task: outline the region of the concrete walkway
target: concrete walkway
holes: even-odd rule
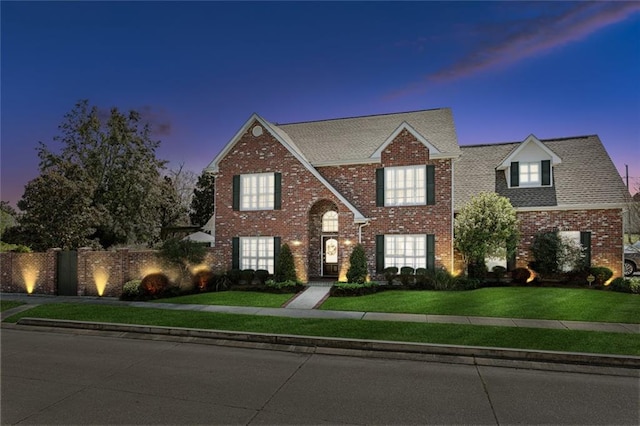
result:
[[[1,300],[14,300],[23,302],[27,304],[0,313],[2,320],[10,316],[40,304],[49,303],[81,303],[175,310],[191,310],[196,311],[301,318],[345,319],[433,323],[460,324],[493,326],[558,329],[596,331],[640,334],[640,324],[609,323],[595,322],[506,318],[466,316],[394,313],[365,312],[353,311],[335,311],[314,309],[328,293],[330,286],[309,286],[309,288],[299,295],[283,308],[269,308],[234,306],[182,304],[119,301],[115,298],[109,298],[65,296],[51,296],[4,293],[0,295]]]

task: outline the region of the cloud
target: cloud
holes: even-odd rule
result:
[[[137,109],[141,116],[143,122],[148,123],[154,136],[169,136],[172,132],[172,124],[168,113],[162,108],[158,109],[149,105],[145,105]]]
[[[583,39],[599,30],[622,21],[640,11],[640,2],[583,2],[561,10],[555,9],[553,13],[542,14],[531,18],[505,21],[497,25],[474,27],[472,31],[474,42],[471,46],[470,53],[456,61],[450,66],[427,75],[424,79],[393,93],[389,97],[398,97],[424,90],[431,83],[450,81],[468,77],[487,70],[501,68],[525,59],[546,54],[552,50]]]

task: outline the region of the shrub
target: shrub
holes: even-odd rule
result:
[[[629,281],[629,285],[630,287],[631,293],[636,294],[640,294],[640,278],[636,277],[632,277]]]
[[[608,287],[611,291],[621,292],[626,293],[631,293],[630,280],[620,277],[618,277],[612,281]]]
[[[297,277],[293,255],[287,243],[281,246],[280,253],[276,266],[275,270],[274,281],[279,282],[292,281],[297,282]]]
[[[469,277],[474,278],[482,278],[486,277],[488,271],[484,260],[480,261],[468,263],[468,273]]]
[[[519,267],[519,268],[514,269],[512,272],[512,279],[514,283],[521,284],[526,284],[531,275],[531,272],[526,268]]]
[[[476,278],[460,276],[453,279],[453,286],[450,288],[453,290],[472,290],[476,289],[480,287],[480,280]]]
[[[415,271],[415,280],[416,284],[419,288],[426,289],[430,287],[430,282],[428,272],[429,271],[425,268],[417,268]]]
[[[265,285],[266,282],[270,274],[269,274],[268,270],[261,269],[257,269],[255,273],[256,278],[258,279],[261,285]]]
[[[384,269],[384,275],[388,285],[392,285],[393,281],[396,277],[398,273],[398,268],[396,267],[388,267]]]
[[[245,285],[251,285],[253,281],[255,274],[255,270],[251,269],[245,269],[241,271],[241,280],[244,281]]]
[[[368,274],[367,261],[366,254],[364,248],[361,244],[357,244],[354,248],[350,256],[350,264],[349,268],[347,272],[347,278],[348,282],[353,283],[357,283],[361,284],[366,282]]]
[[[595,281],[592,283],[598,286],[601,286],[613,276],[612,270],[606,267],[599,267],[591,267],[589,271],[591,275],[595,276]]]
[[[198,264],[202,262],[206,255],[206,248],[201,244],[192,241],[173,238],[164,242],[158,253],[160,258],[176,266],[180,269],[180,277],[178,280],[179,284],[181,280],[188,280],[189,274],[189,265]]]
[[[414,280],[414,268],[412,267],[405,266],[400,268],[400,280],[402,284],[406,286],[412,284]]]
[[[264,290],[271,293],[298,293],[304,289],[304,285],[296,281],[289,280],[280,282],[276,282],[273,280],[269,280],[265,283]]]
[[[125,283],[123,287],[121,296],[120,297],[121,300],[136,300],[140,298],[142,294],[141,284],[141,280],[132,280]]]
[[[144,277],[141,282],[140,287],[143,295],[148,296],[158,296],[162,295],[167,292],[171,285],[169,280],[167,276],[161,273],[153,273]]]
[[[380,286],[374,282],[369,282],[365,283],[337,283],[332,286],[330,293],[331,296],[341,297],[350,296],[358,296],[375,293],[380,290]]]
[[[192,277],[192,285],[195,290],[202,292],[206,291],[211,290],[214,284],[214,276],[213,272],[207,269],[203,269],[195,273]]]
[[[492,275],[494,279],[498,282],[502,281],[501,280],[504,276],[506,272],[506,268],[502,266],[498,265],[497,265],[492,268]]]
[[[228,271],[226,275],[233,286],[236,286],[240,284],[241,277],[242,273],[240,269],[232,269]]]
[[[214,275],[212,282],[211,290],[216,292],[221,291],[230,290],[233,284],[228,274],[224,273],[222,274],[218,274]]]
[[[455,290],[457,287],[456,278],[451,275],[445,268],[439,268],[434,270],[429,270],[430,278],[432,282],[432,286],[434,290]]]

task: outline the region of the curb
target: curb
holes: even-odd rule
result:
[[[26,329],[49,328],[74,332],[115,334],[121,337],[141,339],[167,340],[223,346],[276,350],[292,352],[437,362],[459,364],[505,367],[624,376],[640,377],[640,357],[614,355],[498,348],[384,341],[257,333],[141,325],[32,318],[22,318],[14,325],[2,324],[2,328]]]

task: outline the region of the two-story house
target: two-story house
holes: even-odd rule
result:
[[[442,267],[455,272],[458,267],[453,246],[453,220],[455,212],[474,194],[483,191],[494,191],[510,198],[521,216],[524,237],[516,261],[520,267],[529,261],[528,247],[535,232],[546,229],[577,232],[581,241],[591,247],[590,255],[595,263],[613,268],[619,276],[622,263],[622,207],[624,200],[624,186],[598,138],[594,136],[542,142],[532,136],[519,143],[459,147],[450,108],[279,125],[253,114],[205,170],[216,174],[215,214],[210,222],[215,241],[214,251],[218,269],[266,269],[273,272],[281,243],[288,243],[294,255],[298,277],[304,281],[319,277],[344,278],[353,245],[361,242],[367,252],[370,274],[375,277],[387,266]]]

